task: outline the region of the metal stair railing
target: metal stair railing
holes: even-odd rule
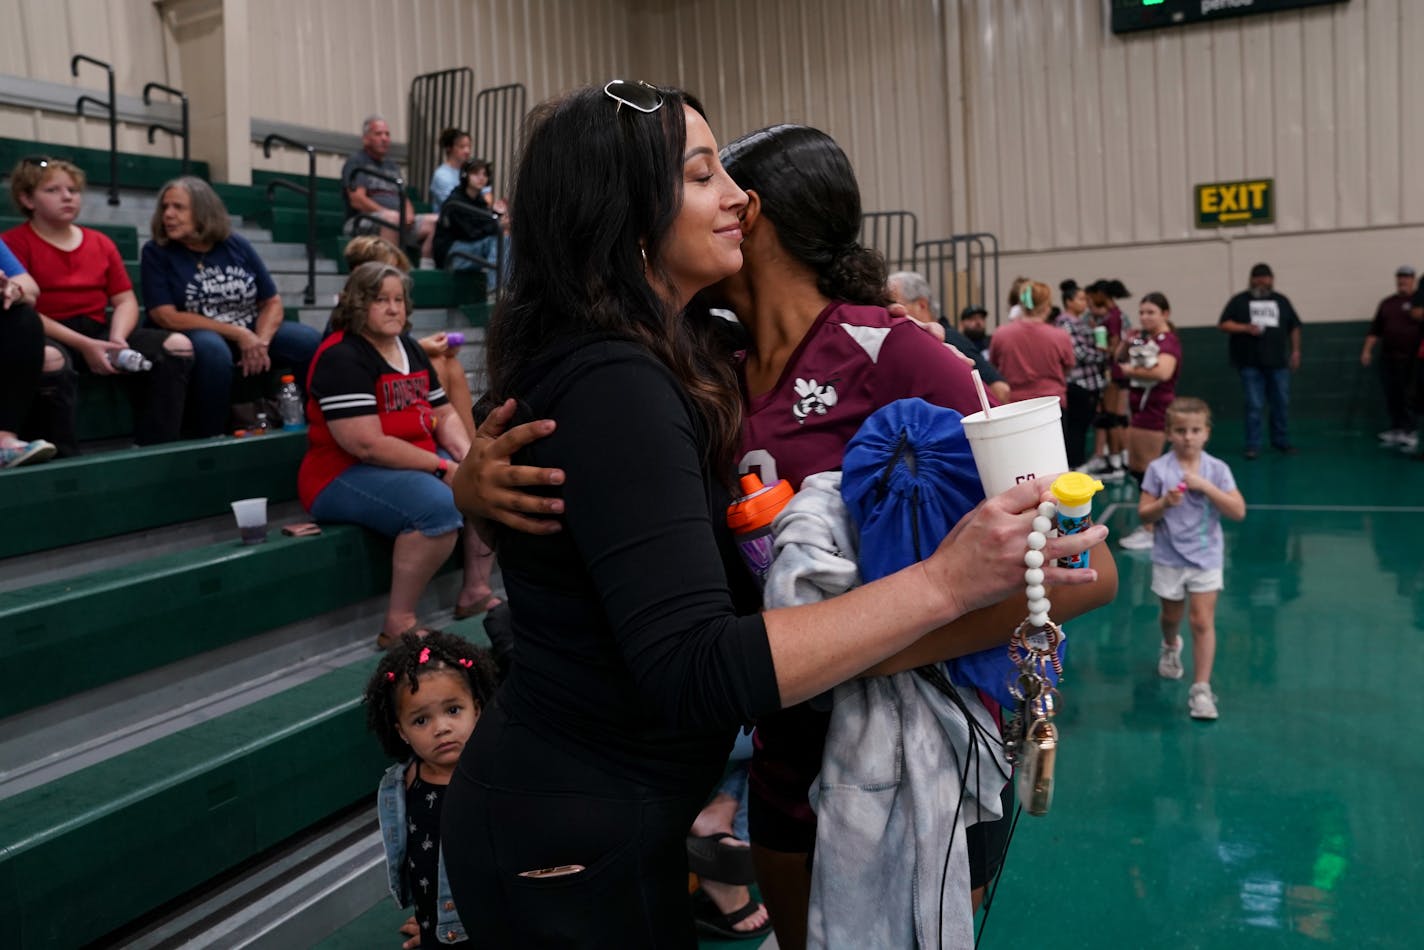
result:
[[[306,198],[306,237],[307,283],[303,296],[303,303],[308,307],[316,304],[316,284],[315,269],[317,249],[316,226],[316,149],[312,146],[273,132],[263,139],[263,153],[265,158],[270,158],[273,144],[278,143],[305,151],[308,158],[307,183],[304,187],[286,179],[277,179],[270,182],[265,190],[268,202],[274,202],[275,192],[278,188],[289,190]]]
[[[150,144],[154,144],[156,132],[163,132],[181,140],[181,172],[185,177],[190,171],[189,100],[185,93],[178,89],[156,82],[149,82],[143,87],[142,100],[146,106],[152,105],[151,92],[158,91],[180,99],[180,125],[178,129],[158,123],[150,124],[147,128],[147,139]]]
[[[115,78],[114,69],[110,64],[84,54],[75,54],[71,60],[71,73],[73,77],[78,78],[80,62],[87,62],[104,69],[107,74],[108,101],[104,102],[86,94],[79,96],[76,102],[76,110],[79,117],[84,118],[86,102],[105,111],[107,115],[109,134],[109,171],[108,204],[112,206],[120,205],[118,175],[117,125]]]

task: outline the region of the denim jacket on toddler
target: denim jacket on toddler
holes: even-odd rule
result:
[[[410,762],[394,764],[384,774],[378,788],[377,809],[385,855],[390,893],[401,908],[408,907],[414,902],[406,886],[406,876],[401,872],[406,856],[407,835],[406,822],[406,791],[405,774]],[[442,850],[439,859],[439,869],[437,885],[437,935],[441,943],[457,943],[466,939],[466,931],[455,909],[448,882]]]

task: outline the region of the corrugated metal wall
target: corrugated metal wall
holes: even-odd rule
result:
[[[720,140],[781,120],[815,124],[834,135],[852,157],[870,210],[909,209],[920,217],[922,238],[975,229],[996,232],[1010,258],[1005,269],[1030,269],[1044,278],[1121,273],[1136,288],[1180,283],[1185,323],[1207,322],[1256,257],[1271,259],[1286,286],[1333,318],[1361,315],[1388,286],[1387,273],[1424,235],[1424,121],[1411,93],[1424,87],[1424,0],[1359,0],[1308,10],[1118,37],[1108,31],[1103,0],[541,0],[249,0],[251,102],[254,116],[354,133],[367,112],[384,112],[402,138],[408,85],[417,73],[468,64],[481,86],[522,81],[532,103],[567,87],[616,75],[679,83],[703,96]],[[166,78],[164,31],[149,0],[0,0],[2,72],[66,81],[69,53],[83,50],[116,62],[121,92],[135,94],[145,80]],[[1249,176],[1275,178],[1277,223],[1215,232],[1193,228],[1191,187],[1198,183]],[[77,134],[70,119],[0,109],[0,133],[101,146],[104,132],[94,123]],[[137,129],[124,131],[124,148],[148,150]],[[255,167],[299,166],[295,155],[267,162],[254,155]]]
[[[168,82],[163,34],[159,16],[150,0],[0,0],[0,73],[102,90],[106,81],[104,71],[87,64],[81,65],[80,79],[72,79],[69,70],[71,55],[82,53],[110,63],[115,67],[117,93],[136,97],[147,81]],[[79,120],[51,113],[0,106],[0,136],[102,148],[108,148],[107,126],[104,122]],[[119,144],[122,150],[149,151],[143,129],[121,126]],[[171,144],[160,138],[162,154],[174,154]]]

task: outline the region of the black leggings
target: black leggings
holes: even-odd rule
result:
[[[18,433],[28,417],[32,401],[38,389],[43,363],[44,331],[39,315],[31,306],[17,302],[0,312],[0,431]]]
[[[483,713],[450,784],[442,811],[442,854],[458,914],[485,947],[692,948],[696,945],[687,890],[686,836],[711,787],[681,796],[656,797],[627,779],[593,767],[505,713],[497,698]],[[584,869],[568,875],[528,878],[520,873],[573,865]]]
[[[1068,467],[1074,470],[1085,463],[1087,455],[1086,440],[1097,412],[1099,394],[1070,382],[1067,386],[1065,411],[1063,417],[1063,425]]]

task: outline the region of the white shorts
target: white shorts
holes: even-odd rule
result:
[[[1174,601],[1184,600],[1186,593],[1203,593],[1220,591],[1223,587],[1223,573],[1221,568],[1207,569],[1195,567],[1179,567],[1153,563],[1151,589],[1154,594],[1163,599]]]

